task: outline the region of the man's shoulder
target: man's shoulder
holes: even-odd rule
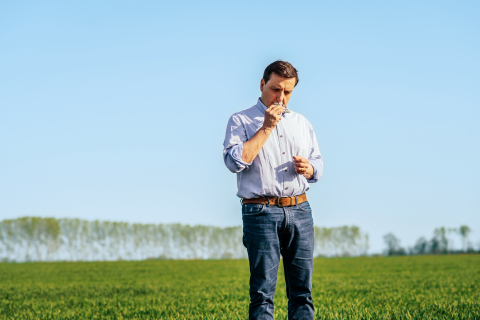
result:
[[[306,124],[309,126],[311,126],[311,124],[305,116],[297,112],[293,111],[291,111],[290,115],[291,113],[292,118],[299,122]]]
[[[259,116],[263,116],[263,115],[260,111],[256,105],[255,105],[251,107],[235,113],[230,117],[230,120],[232,120],[236,122],[243,122],[247,121],[248,122]]]

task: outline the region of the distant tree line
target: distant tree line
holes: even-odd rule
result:
[[[369,248],[369,238],[368,234],[361,231],[359,227],[353,226],[344,226],[342,227],[335,227],[331,228],[319,227],[315,227],[315,241],[314,245],[315,249],[315,256],[355,256],[366,255]]]
[[[242,242],[242,227],[230,227],[224,228],[198,225],[194,226],[175,224],[136,224],[116,222],[30,217],[25,217],[17,219],[0,221],[0,261],[22,262],[27,261],[79,261],[112,260],[177,259],[213,259],[246,258],[247,254]],[[328,228],[315,227],[315,256],[353,256],[366,254],[368,247],[368,234],[364,234],[357,226],[345,226],[344,227]]]
[[[404,248],[400,245],[400,241],[394,234],[390,233],[387,234],[383,237],[386,247],[384,254],[388,256],[403,255],[439,254],[471,253],[477,252],[474,248],[472,243],[469,240],[469,235],[472,231],[468,226],[464,225],[457,228],[449,228],[441,227],[434,230],[432,238],[429,240],[423,237],[419,238],[413,247]],[[452,235],[458,235],[461,239],[461,249],[455,248],[453,246]],[[478,252],[480,252],[480,248],[479,246]]]

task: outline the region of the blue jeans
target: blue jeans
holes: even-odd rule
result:
[[[314,229],[312,213],[309,203],[305,202],[295,206],[285,207],[257,204],[242,204],[243,232],[243,242],[248,252],[250,271],[250,296],[249,319],[274,319],[274,296],[276,288],[278,269],[281,255],[283,259],[284,270],[288,301],[288,319],[314,319],[314,309],[311,292],[312,288],[313,255],[314,243]]]

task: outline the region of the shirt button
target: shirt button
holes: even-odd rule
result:
[[[283,135],[280,135],[280,137],[283,137]]]
[[[285,154],[285,152],[282,153]]]
[[[288,190],[288,187],[286,187],[285,190]]]

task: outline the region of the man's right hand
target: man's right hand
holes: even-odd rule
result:
[[[275,105],[271,105],[271,106],[267,108],[265,112],[264,119],[263,128],[270,130],[273,130],[281,119],[281,112],[282,114],[284,108],[283,106]]]
[[[280,120],[283,107],[276,105],[272,105],[266,109],[264,118],[264,122],[261,128],[257,132],[251,139],[244,142],[243,146],[242,161],[249,163],[253,161],[258,154],[260,150],[263,146],[271,133]]]

